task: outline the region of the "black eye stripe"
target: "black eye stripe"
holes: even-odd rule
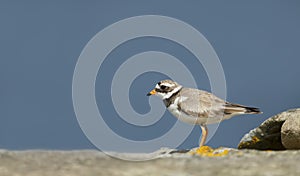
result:
[[[168,87],[164,85],[161,85],[160,88],[162,89],[166,89]]]
[[[156,87],[155,91],[158,92],[163,93],[167,93],[169,91],[158,89]]]

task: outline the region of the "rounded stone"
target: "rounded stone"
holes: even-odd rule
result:
[[[281,130],[281,139],[283,146],[287,149],[300,149],[300,114],[298,113],[296,113],[294,114],[288,118],[286,120],[283,124]]]
[[[277,150],[294,149],[299,148],[299,139],[300,141],[299,135],[300,135],[299,131],[300,126],[299,122],[300,116],[300,108],[295,109],[291,109],[280,113],[269,118],[265,121],[259,126],[243,136],[238,146],[239,149],[247,149],[268,150]],[[287,123],[283,129],[282,127],[285,122]]]

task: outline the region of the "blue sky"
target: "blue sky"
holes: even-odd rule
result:
[[[232,1],[209,2],[199,1],[174,1],[168,0],[147,2],[137,1],[50,1],[46,2],[34,1],[0,1],[1,36],[0,45],[1,49],[0,56],[0,106],[0,148],[11,149],[84,149],[95,148],[82,132],[77,122],[72,103],[72,76],[78,58],[83,48],[93,36],[107,26],[122,19],[134,16],[151,14],[169,16],[186,22],[201,32],[208,40],[217,52],[225,73],[227,85],[227,101],[259,107],[265,113],[261,115],[248,115],[236,117],[222,123],[217,132],[208,144],[214,147],[223,146],[236,147],[242,136],[251,129],[257,126],[267,118],[287,109],[299,107],[300,103],[300,84],[299,79],[300,71],[299,67],[300,63],[300,1],[294,1]],[[126,58],[143,51],[155,50],[169,53],[177,57],[189,67],[195,78],[199,89],[210,90],[209,80],[201,64],[196,62],[192,55],[176,43],[161,39],[148,37],[134,40],[122,44],[109,55],[103,64],[102,72],[98,75],[96,85],[96,96],[99,108],[105,109],[104,115],[117,133],[131,139],[140,140],[149,139],[164,133],[176,119],[167,112],[162,123],[150,128],[136,127],[124,124],[119,120],[110,100],[109,88],[112,75],[116,69]],[[149,72],[138,77],[133,83],[129,93],[131,104],[137,112],[144,113],[149,111],[148,97],[144,96],[154,85],[158,81],[167,77],[158,73]],[[200,128],[196,127],[189,136],[179,148],[191,148],[197,146],[200,135]]]

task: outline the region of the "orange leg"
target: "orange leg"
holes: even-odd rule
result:
[[[206,125],[200,125],[202,132],[202,136],[199,146],[199,148],[203,146],[205,144],[207,137],[208,133],[208,129]]]

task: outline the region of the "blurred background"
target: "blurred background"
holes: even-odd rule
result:
[[[258,107],[265,113],[259,115],[247,115],[235,117],[221,123],[217,131],[208,144],[213,147],[226,146],[235,148],[243,135],[269,117],[282,111],[300,106],[300,83],[299,79],[300,71],[300,1],[293,0],[287,1],[272,0],[261,1],[257,0],[244,2],[230,0],[217,2],[191,1],[187,2],[170,0],[145,2],[139,1],[70,1],[0,1],[0,8],[0,52],[0,148],[20,150],[27,149],[91,149],[95,148],[86,137],[79,127],[73,108],[72,99],[72,76],[78,58],[84,47],[91,38],[105,27],[122,19],[134,16],[151,14],[169,16],[183,21],[191,25],[203,34],[213,46],[219,57],[225,73],[227,84],[227,101]],[[120,119],[113,106],[110,96],[110,85],[114,73],[121,64],[128,58],[138,53],[151,50],[169,53],[176,57],[186,65],[194,75],[198,88],[210,91],[209,80],[202,66],[190,52],[181,46],[171,41],[152,37],[146,37],[127,41],[112,51],[103,63],[96,82],[96,96],[99,109],[105,110],[102,114],[106,121],[117,134],[132,140],[146,140],[155,138],[164,134],[177,120],[167,111],[159,123],[145,128],[127,124]],[[148,98],[144,95],[160,80],[168,77],[156,72],[149,72],[141,75],[134,81],[129,92],[131,105],[138,113],[147,113],[150,109]],[[201,134],[199,127],[195,127],[187,139],[178,148],[189,148],[196,147]]]

